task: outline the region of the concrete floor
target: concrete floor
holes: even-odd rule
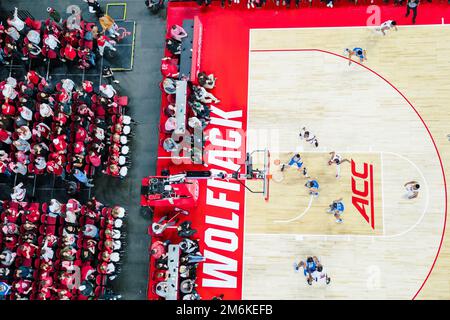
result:
[[[128,0],[116,2],[127,2],[127,20],[136,20],[136,30],[134,64],[133,71],[115,72],[116,78],[121,81],[118,87],[121,95],[128,95],[130,99],[130,105],[128,114],[138,121],[131,147],[131,155],[132,165],[127,178],[123,180],[103,176],[95,180],[95,188],[91,191],[100,201],[106,204],[118,204],[128,209],[128,218],[125,229],[127,236],[126,253],[123,259],[122,272],[113,284],[115,291],[122,294],[123,298],[129,300],[146,299],[148,268],[148,250],[149,238],[147,234],[147,228],[152,218],[143,214],[139,204],[141,179],[145,176],[155,173],[159,121],[160,95],[158,84],[161,79],[159,62],[164,52],[165,10],[154,16],[144,7],[143,0]],[[73,4],[79,5],[83,12],[83,19],[94,22],[95,16],[88,13],[86,3],[81,0],[1,0],[2,10],[13,10],[15,6],[22,10],[27,10],[37,19],[47,19],[46,7],[51,6],[63,13],[68,5]],[[115,1],[108,1],[100,0],[101,7],[106,7],[106,3]]]

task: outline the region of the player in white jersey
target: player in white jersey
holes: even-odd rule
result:
[[[413,199],[417,197],[419,193],[420,184],[416,181],[409,181],[411,182],[407,182],[404,186],[406,190],[407,191],[406,196],[408,199]]]
[[[336,164],[336,178],[339,178],[340,172],[340,165],[345,162],[351,162],[347,159],[342,159],[342,157],[338,154],[335,152],[333,151],[329,153],[330,155],[331,156],[329,162],[328,160],[328,165]]]
[[[386,31],[390,30],[390,29],[394,28],[395,31],[398,31],[397,24],[395,20],[389,20],[384,22],[383,22],[379,28],[377,28],[377,31],[380,31],[384,34],[382,35],[386,35]]]
[[[318,141],[315,135],[308,130],[307,131],[306,127],[303,127],[300,132],[299,135],[300,139],[305,139],[305,141],[313,145],[317,148],[319,144],[318,145]]]
[[[324,283],[328,285],[331,281],[331,279],[327,274],[324,269],[322,265],[319,265],[316,270],[311,275],[312,280],[318,283]]]

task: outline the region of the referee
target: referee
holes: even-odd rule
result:
[[[420,0],[408,0],[407,5],[407,11],[405,17],[408,17],[410,13],[411,9],[413,12],[412,23],[414,24],[416,23],[417,11],[417,7],[419,6]]]

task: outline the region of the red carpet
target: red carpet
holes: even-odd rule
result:
[[[219,160],[231,160],[234,164],[238,160],[230,157],[232,151],[240,153],[241,159],[245,156],[245,145],[239,146],[236,135],[242,138],[245,143],[247,108],[249,38],[249,28],[325,27],[350,26],[366,26],[369,15],[367,5],[354,5],[341,0],[331,9],[320,3],[310,8],[303,2],[301,9],[278,9],[260,8],[248,10],[244,3],[223,9],[218,1],[207,8],[200,8],[194,3],[182,3],[170,2],[168,10],[167,25],[177,24],[181,25],[183,20],[199,16],[204,28],[201,60],[202,70],[215,75],[218,79],[213,94],[222,101],[216,106],[226,112],[241,110],[243,115],[232,118],[235,124],[242,122],[241,130],[216,124],[210,124],[207,129],[217,129],[222,135],[217,137],[228,141],[225,148],[221,147],[226,152],[213,163],[211,157],[220,148],[209,144],[209,169],[223,169],[231,164]],[[203,299],[210,299],[214,296],[224,293],[224,299],[242,299],[242,293],[245,193],[242,187],[234,183],[223,185],[207,185],[206,180],[200,180],[199,206],[186,217],[193,222],[193,227],[198,230],[197,236],[201,239],[200,246],[201,252],[209,258],[205,263],[201,264],[197,273],[198,292]],[[450,6],[445,3],[441,4],[425,3],[419,6],[417,24],[441,24],[443,17],[445,22],[450,22]],[[390,19],[397,20],[399,25],[410,24],[411,20],[404,17],[406,11],[405,6],[381,5],[381,22]],[[172,174],[185,170],[205,170],[203,166],[174,166],[167,160],[159,159],[157,165],[157,174],[169,166]],[[149,300],[158,298],[152,291],[152,284],[150,280],[148,294]],[[160,157],[170,156],[160,147],[158,153]],[[160,123],[164,124],[166,117],[162,114]],[[155,214],[155,219],[162,215],[158,210]],[[222,115],[211,114],[220,119]],[[161,139],[166,136],[161,132]]]

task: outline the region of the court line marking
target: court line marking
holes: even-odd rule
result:
[[[423,173],[417,165],[411,160],[404,156],[394,152],[386,151],[373,151],[365,153],[377,153],[381,155],[383,153],[387,154],[391,154],[400,158],[410,163],[416,170],[419,174],[425,186],[426,192],[426,197],[424,209],[422,213],[415,223],[407,229],[399,233],[394,234],[390,235],[380,235],[372,234],[374,235],[362,234],[302,234],[300,235],[304,237],[363,237],[371,238],[372,237],[383,239],[395,238],[400,237],[411,231],[417,227],[421,223],[425,216],[428,210],[430,198],[429,193],[429,186],[427,181]],[[289,234],[277,233],[272,234],[258,233],[248,233],[248,235],[257,235],[264,236],[273,235],[292,236],[296,236],[301,234]],[[364,153],[362,152],[352,152],[355,153]],[[384,218],[384,210],[383,212],[383,220]],[[384,202],[383,204],[383,211],[384,209]]]
[[[375,71],[364,65],[356,61],[352,60],[353,62],[371,72],[383,80],[393,88],[408,103],[419,118],[426,129],[429,135],[434,146],[439,160],[441,165],[441,169],[443,174],[444,183],[445,201],[445,209],[443,233],[440,246],[438,250],[438,254],[442,245],[443,239],[445,233],[445,229],[447,214],[447,198],[446,181],[445,174],[443,170],[442,162],[439,151],[436,145],[433,137],[426,124],[418,112],[411,103],[402,92],[398,89],[385,78]],[[343,56],[326,50],[316,49],[263,49],[259,50],[249,50],[252,52],[270,52],[274,53],[293,52],[317,52],[329,54],[346,60],[351,60],[348,58]],[[426,209],[428,208],[429,200],[429,190],[428,185],[422,172],[411,160],[405,157],[393,152],[389,152],[385,151],[385,153],[390,153],[398,156],[404,159],[414,166],[421,176],[425,183],[427,188],[427,192]],[[415,228],[423,219],[426,212],[425,209],[418,221],[410,228],[401,233],[387,236],[384,237],[391,238],[401,236]],[[436,256],[434,263],[436,262],[437,258]],[[361,236],[367,236],[366,234]],[[275,28],[278,30],[280,28]]]
[[[383,151],[363,151],[349,150],[343,151],[345,150],[339,150],[333,149],[332,151],[335,151],[338,154],[354,153],[365,154],[378,154],[382,152]],[[299,153],[324,153],[329,154],[331,151],[325,150],[320,150],[314,149],[316,150],[305,150],[297,152]],[[272,151],[271,149],[271,154],[276,154],[287,153],[291,154],[295,153],[291,150],[285,151],[284,150],[278,151]]]
[[[383,231],[383,235],[386,235],[385,218],[385,211],[384,192],[384,172],[383,168],[384,168],[383,154],[381,151],[380,155],[381,169],[381,188],[382,206],[382,221]]]
[[[245,272],[245,263],[246,235],[247,210],[246,200],[248,192],[245,188],[244,194],[243,207],[244,205],[243,220],[243,238],[242,243],[243,241],[242,252],[242,269],[240,274],[241,284],[241,298],[245,300],[244,292],[245,292],[244,288],[245,280],[244,282]],[[251,53],[250,49],[251,39],[251,31],[249,28],[249,34],[248,45],[249,45],[247,61],[248,61],[247,72],[247,100],[246,113],[247,119],[245,124],[246,126],[246,133],[247,131],[249,126],[250,120],[250,93],[249,95],[251,76],[250,78],[251,72]],[[245,142],[246,150],[248,145],[248,135],[246,134]]]
[[[423,182],[424,182],[426,189],[426,200],[424,209],[421,216],[420,217],[416,222],[414,225],[409,228],[398,234],[390,235],[385,236],[384,238],[390,238],[399,237],[409,232],[417,227],[422,221],[425,216],[425,215],[428,210],[430,197],[429,194],[429,185],[422,171],[414,162],[407,158],[406,157],[394,152],[385,152],[385,153],[394,155],[410,163],[418,172],[421,177]]]
[[[437,154],[440,166],[443,179],[444,187],[444,210],[443,225],[442,232],[438,248],[436,254],[429,271],[425,279],[420,287],[412,298],[414,301],[426,283],[433,270],[439,256],[444,240],[446,228],[448,208],[448,201],[447,184],[446,177],[441,156],[439,150],[432,134],[419,112],[417,110],[403,93],[389,81],[378,73],[370,68],[356,61],[353,61],[355,64],[360,66],[371,72],[379,77],[389,84],[391,87],[397,91],[399,95],[403,97],[414,111],[419,118],[426,129],[431,139],[433,145]],[[350,59],[332,52],[323,50],[315,49],[309,49],[308,51],[315,51],[322,52],[337,56],[345,59],[350,61]],[[249,51],[255,52],[282,51],[305,51],[307,50],[257,50],[255,51],[250,49]],[[284,28],[273,28],[279,30]],[[299,29],[306,29],[304,28],[296,28]],[[433,26],[431,25],[425,25],[428,26]],[[283,29],[285,30],[289,28],[287,28]],[[419,27],[418,25],[415,27]]]
[[[308,206],[301,214],[289,220],[274,220],[274,223],[289,223],[300,219],[308,212],[311,207],[314,196],[312,195],[310,195],[310,198]]]

